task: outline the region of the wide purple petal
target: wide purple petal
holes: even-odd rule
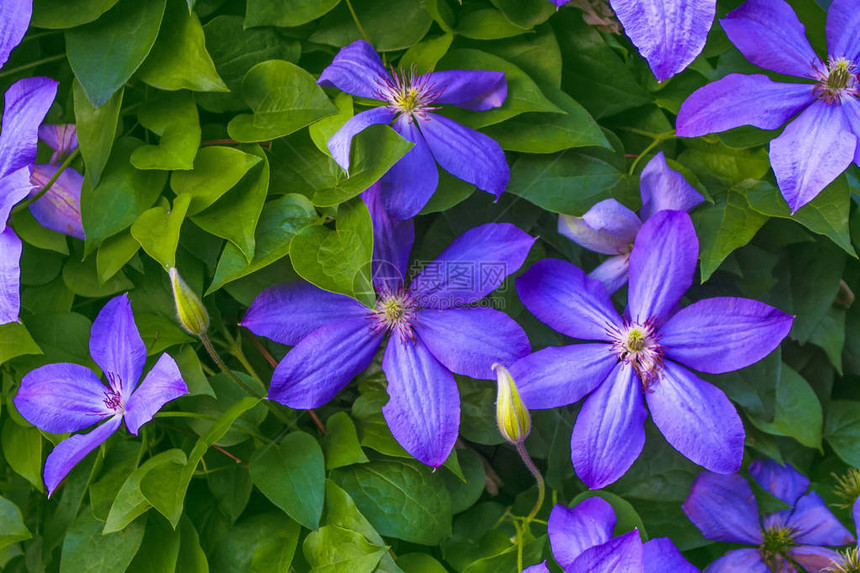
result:
[[[773,307],[758,301],[741,298],[720,297],[698,301],[680,310],[668,320],[661,330],[661,344],[665,349],[666,356],[701,372],[714,373],[730,372],[750,365],[760,360],[776,349],[790,331],[794,318]]]
[[[670,444],[688,459],[714,472],[725,473],[735,472],[740,469],[744,451],[745,434],[742,422],[734,406],[720,389],[700,379],[682,367],[667,360],[658,381],[649,388],[645,395],[653,421]]]
[[[698,240],[689,215],[682,211],[660,211],[643,224],[630,256],[628,298],[628,314],[634,322],[641,324],[650,319],[659,323],[669,318],[671,312],[692,284],[698,256]]]
[[[584,500],[573,508],[569,508],[561,505],[555,505],[551,512],[548,523],[548,532],[554,557],[559,564],[565,568],[571,567],[573,563],[585,550],[605,543],[611,539],[616,522],[615,512],[610,504],[602,498],[595,496]]]
[[[416,313],[416,333],[436,359],[452,372],[478,379],[491,379],[495,377],[492,367],[496,362],[506,367],[530,353],[531,349],[527,335],[519,324],[507,315],[494,309],[481,307],[469,307],[442,310],[422,309]]]
[[[602,283],[587,277],[584,272],[571,263],[554,259],[544,259],[535,264],[525,273],[517,279],[516,284],[519,297],[528,310],[543,322],[562,334],[585,340],[613,341],[611,333],[621,327],[621,318],[615,309]]]
[[[765,75],[730,74],[695,91],[682,104],[676,120],[676,134],[681,137],[694,137],[724,131],[744,125],[749,125],[768,130],[777,129],[798,113],[816,101],[812,86],[807,84],[777,83]]]
[[[452,120],[437,114],[428,114],[427,119],[421,122],[420,129],[437,163],[444,169],[453,175],[487,192],[499,197],[507,187],[509,179],[509,167],[501,147],[495,140],[475,130],[467,128]]]
[[[561,215],[559,219],[558,232],[585,248],[595,252],[610,255],[629,253],[637,233],[641,226],[639,218],[635,213],[614,199],[607,199],[597,203],[581,217]]]
[[[580,571],[592,573],[628,573],[641,570],[643,566],[643,549],[639,531],[635,529],[623,535],[612,539],[601,545],[589,548],[582,553],[571,566],[571,571]]]
[[[640,174],[640,191],[642,202],[640,213],[641,217],[646,220],[660,210],[671,210],[690,211],[704,201],[702,195],[688,183],[681,173],[670,168],[667,163],[662,150],[652,158]]]
[[[628,282],[629,264],[629,254],[610,257],[588,274],[588,278],[601,282],[609,295],[613,294]]]
[[[759,485],[773,495],[787,504],[793,507],[801,496],[808,490],[810,482],[808,478],[797,471],[789,464],[782,465],[771,459],[758,459],[751,463],[748,469],[750,476],[754,478]]]
[[[450,308],[476,302],[501,286],[507,276],[517,271],[523,263],[536,239],[514,225],[507,223],[489,223],[468,230],[450,244],[448,248],[422,270],[412,282],[412,288],[422,307],[437,308]]]
[[[59,176],[48,191],[39,199],[28,207],[34,217],[42,226],[57,232],[81,239],[85,238],[81,220],[80,197],[83,180],[82,175],[73,169],[67,168]],[[31,177],[31,182],[35,185],[30,192],[31,197],[44,188],[57,171],[57,165],[35,165]]]
[[[32,77],[17,81],[6,92],[2,128],[0,135],[0,178],[25,167],[32,168],[36,159],[38,139],[38,129],[55,99],[58,83],[52,79],[40,77]]]
[[[811,491],[800,498],[795,505],[795,509],[788,518],[786,524],[796,531],[794,539],[798,544],[812,545],[843,546],[855,541],[854,537],[831,512],[822,498],[816,492]]]
[[[380,94],[381,89],[390,81],[390,77],[377,53],[370,44],[363,40],[358,40],[341,49],[327,68],[322,73],[316,83],[326,87],[335,87],[349,94],[371,99],[381,99]]]
[[[75,124],[44,124],[38,128],[38,134],[39,138],[51,147],[54,151],[50,161],[51,164],[57,164],[63,161],[69,155],[78,148],[78,142]]]
[[[521,399],[529,409],[543,409],[560,407],[575,403],[591,392],[609,376],[618,361],[613,353],[609,344],[581,344],[562,347],[548,347],[540,350],[513,363],[508,369],[517,384]]]
[[[91,426],[101,420],[113,415],[114,411],[108,408],[105,403],[107,388],[89,368],[72,363],[58,363],[42,366],[31,371],[24,376],[14,401],[17,410],[27,421],[46,432],[55,433],[73,432]]]
[[[826,32],[829,56],[835,59],[844,58],[856,64],[860,59],[860,11],[856,0],[833,0],[828,9],[826,28]]]
[[[22,250],[22,243],[11,227],[6,227],[0,234],[0,324],[19,321],[20,305],[20,262]]]
[[[33,166],[25,166],[9,174],[5,175],[0,174],[0,231],[5,230],[11,212],[14,206],[31,192],[34,186],[31,180],[31,174]]]
[[[465,70],[448,70],[450,71],[433,72],[426,75],[426,79],[432,86],[432,90],[440,92],[434,103],[449,104],[475,111],[483,111],[499,107],[504,103],[507,95],[507,85],[504,72]]]
[[[22,40],[29,26],[32,10],[32,0],[4,0],[0,5],[0,69],[7,62],[11,52]]]
[[[546,560],[542,562],[528,567],[523,570],[522,573],[551,573],[547,566]]]
[[[386,209],[394,219],[410,219],[419,213],[428,202],[438,186],[438,169],[428,146],[413,120],[402,114],[394,123],[394,128],[402,137],[416,144],[379,180],[381,197]]]
[[[257,296],[245,314],[240,325],[245,327],[255,334],[285,345],[295,346],[304,338],[320,327],[343,320],[361,319],[368,316],[368,309],[351,297],[326,291],[304,281],[278,284],[266,289]]]
[[[684,513],[708,540],[758,545],[764,540],[760,524],[758,507],[749,483],[738,474],[725,475],[709,472],[701,472],[691,486],[690,493],[682,506]]]
[[[374,108],[357,114],[348,120],[327,142],[327,146],[334,160],[348,173],[350,168],[351,150],[351,142],[356,135],[371,125],[382,124],[389,124],[395,119],[395,113],[391,108],[384,106]]]
[[[612,373],[585,401],[579,413],[572,433],[571,444],[572,462],[577,475],[590,489],[599,489],[616,481],[624,474],[638,457],[644,445],[645,437],[644,423],[647,415],[642,399],[642,386],[634,370],[625,364],[619,364]]]
[[[860,541],[860,496],[855,501],[852,507],[852,518],[854,522],[855,528],[856,538]]]
[[[390,400],[382,409],[386,421],[393,435],[404,449],[424,464],[434,467],[440,467],[449,456],[457,439],[460,419],[460,398],[453,375],[430,352],[421,341],[402,340],[398,337],[391,337],[381,365],[387,377]]]
[[[742,571],[744,573],[770,573],[770,569],[762,559],[761,555],[757,549],[744,548],[727,552],[724,556],[713,562],[705,569],[705,573],[737,573]]]
[[[101,310],[92,325],[89,345],[91,356],[109,379],[113,378],[112,386],[120,391],[126,402],[140,379],[147,356],[146,348],[136,326],[127,293],[111,299]]]
[[[165,353],[159,359],[140,384],[133,392],[127,403],[124,417],[126,425],[130,433],[137,435],[140,427],[147,422],[168,402],[189,393],[175,360],[171,356]]]
[[[858,144],[855,150],[854,161],[860,167],[860,100],[851,97],[842,99],[842,107],[846,120],[852,132],[857,139]]]
[[[611,5],[626,34],[647,62],[658,81],[662,82],[684,70],[702,51],[714,19],[716,8],[716,0],[694,0],[682,1],[660,0],[610,0]]]
[[[116,415],[87,434],[76,434],[59,443],[51,452],[46,459],[44,471],[44,481],[50,496],[74,466],[87,456],[93,450],[110,437],[120,426],[122,419],[122,415]]]
[[[648,540],[643,546],[643,562],[644,568],[643,573],[699,573],[699,569],[692,565],[684,558],[671,539],[665,537]]]
[[[404,284],[408,271],[409,256],[414,242],[414,223],[412,219],[402,220],[393,219],[384,206],[381,195],[380,184],[376,183],[363,192],[361,196],[368,208],[373,225],[374,236],[372,270],[372,281],[375,286],[383,286],[393,290]]]
[[[784,132],[770,142],[770,156],[771,164],[782,194],[793,213],[810,201],[848,167],[854,158],[858,138],[852,133],[841,106],[829,104],[818,100],[785,128]]]
[[[794,546],[788,550],[788,554],[809,573],[831,573],[839,570],[833,568],[843,562],[843,555],[834,550],[822,547],[815,547],[806,545]]]
[[[273,373],[268,398],[296,409],[316,408],[328,402],[358,374],[369,366],[384,336],[384,332],[373,332],[368,318],[349,318],[328,323],[316,329],[294,346],[280,362]]]
[[[728,37],[750,62],[765,69],[792,76],[815,78],[815,65],[820,65],[820,60],[806,38],[804,27],[789,4],[783,0],[748,0],[744,4],[729,13],[720,22]]]

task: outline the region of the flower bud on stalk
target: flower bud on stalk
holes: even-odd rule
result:
[[[501,434],[510,443],[516,445],[522,444],[528,436],[530,429],[530,416],[528,410],[520,398],[516,385],[509,371],[503,366],[495,363],[492,367],[496,372],[498,385],[496,414],[498,426]]]
[[[209,328],[209,315],[201,300],[182,279],[176,268],[170,268],[168,272],[170,277],[175,303],[177,316],[183,328],[193,335],[203,337]]]

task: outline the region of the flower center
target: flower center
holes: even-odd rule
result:
[[[858,547],[854,547],[844,551],[841,555],[841,561],[838,563],[833,563],[833,566],[822,570],[834,573],[856,573],[860,572],[860,555],[858,555]]]
[[[818,83],[814,90],[817,97],[828,103],[842,103],[844,97],[857,97],[859,83],[857,65],[843,57],[838,59],[829,59],[825,69],[818,69]]]
[[[797,571],[787,556],[788,550],[795,545],[794,536],[796,532],[793,528],[783,525],[776,525],[766,528],[763,535],[764,540],[759,549],[763,559],[771,571],[793,573]]]
[[[113,389],[109,389],[104,392],[104,403],[107,408],[115,412],[122,412],[124,408],[121,395]]]
[[[380,90],[379,97],[384,100],[399,113],[420,119],[426,119],[426,113],[438,108],[431,105],[441,95],[441,91],[435,90],[434,85],[427,75],[417,75],[414,67],[407,72],[403,70],[397,71],[392,68],[391,73],[391,78],[385,80],[385,83]]]
[[[397,334],[403,341],[414,339],[413,324],[418,305],[413,295],[406,289],[401,287],[393,291],[384,286],[378,289],[376,310],[371,315],[374,330],[378,332],[383,330]]]
[[[632,366],[636,371],[643,385],[643,389],[647,391],[650,385],[657,380],[663,365],[663,359],[664,353],[663,348],[659,343],[659,336],[653,324],[650,320],[643,324],[627,323],[618,332],[614,332],[613,350],[620,360]]]

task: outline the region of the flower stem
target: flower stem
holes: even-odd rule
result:
[[[527,527],[535,517],[542,506],[545,498],[545,482],[540,472],[531,459],[522,442],[516,445],[517,451],[525,464],[536,480],[538,488],[538,498],[535,505],[525,520],[524,526]]]
[[[364,40],[372,44],[367,33],[361,24],[356,12],[352,4],[351,0],[345,0],[346,4],[357,27]]]
[[[66,58],[66,54],[61,54],[52,56],[28,63],[18,67],[9,69],[2,72],[0,72],[0,78],[7,77],[38,66],[44,64],[60,60]]]
[[[649,152],[659,145],[666,141],[675,137],[675,131],[671,130],[660,134],[653,135],[654,139],[636,158],[633,162],[627,174],[632,176],[635,172],[637,166],[642,159],[647,156]]]
[[[12,213],[14,214],[27,208],[38,200],[47,193],[65,170],[76,159],[80,153],[80,148],[78,148],[68,156],[47,183],[37,194],[13,208]]]
[[[251,388],[234,373],[227,366],[223,361],[207,335],[203,334],[200,339],[212,359],[222,372],[224,373],[249,395],[258,398],[262,398],[262,396]]]

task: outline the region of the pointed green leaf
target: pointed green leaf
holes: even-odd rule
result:
[[[79,81],[75,80],[73,84],[74,104],[78,142],[86,169],[85,176],[90,185],[94,186],[99,183],[102,173],[110,157],[116,133],[124,91],[121,87],[108,101],[99,107],[94,106],[87,97]]]
[[[159,145],[143,145],[135,149],[131,157],[131,162],[137,169],[178,170],[191,170],[200,143],[201,131],[197,109],[193,95],[188,92],[178,92],[165,94],[145,104],[138,113],[138,119],[143,126],[159,136]]]
[[[166,270],[175,266],[175,256],[179,241],[180,230],[186,214],[191,199],[189,195],[178,195],[174,201],[172,209],[168,210],[165,206],[157,206],[144,212],[131,227],[131,233],[145,251],[163,266]]]
[[[186,194],[191,196],[191,202],[188,211],[189,216],[195,215],[206,209],[237,184],[248,171],[262,160],[260,156],[244,152],[238,149],[218,146],[207,146],[199,149],[195,158],[192,170],[172,173],[170,182],[172,190],[178,194]]]

